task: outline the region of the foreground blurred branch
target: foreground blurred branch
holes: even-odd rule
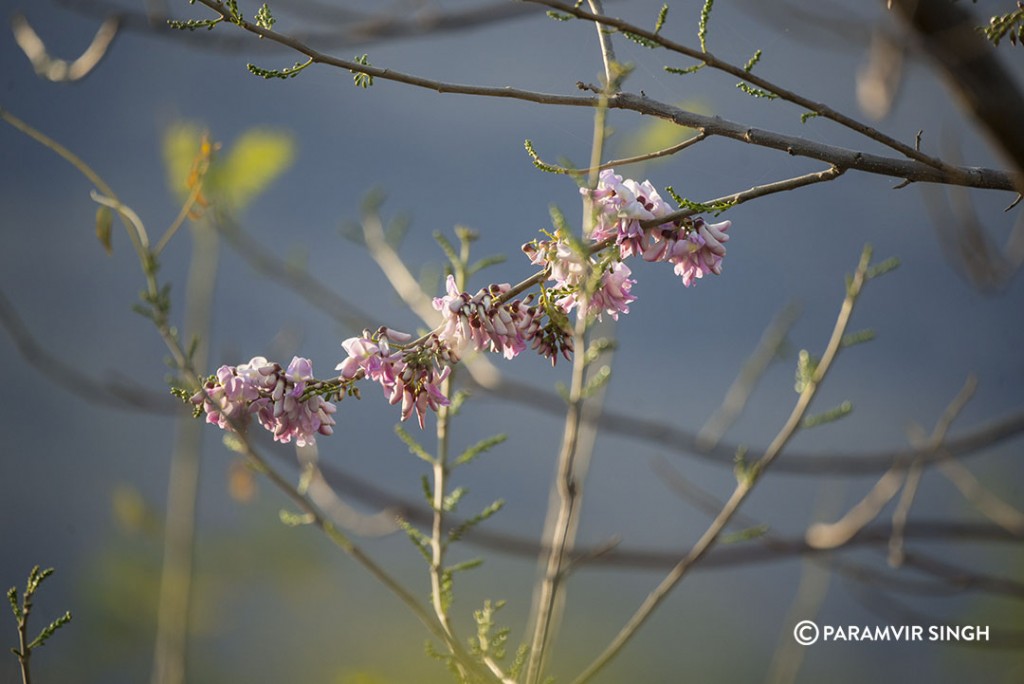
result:
[[[56,82],[71,82],[83,79],[97,66],[106,54],[119,29],[119,19],[112,17],[106,18],[95,34],[89,46],[78,58],[70,62],[52,57],[48,52],[45,44],[26,19],[19,11],[11,17],[11,27],[15,41],[25,54],[40,77]]]
[[[992,143],[1015,169],[1015,188],[1024,193],[1024,128],[1019,124],[1024,117],[1024,96],[1015,79],[998,57],[994,47],[977,31],[978,22],[964,6],[956,3],[915,0],[887,0],[889,5],[917,35],[921,47],[930,57],[965,110],[973,116]]]

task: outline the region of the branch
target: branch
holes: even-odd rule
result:
[[[528,0],[590,21],[594,21],[633,34],[716,69],[741,79],[761,89],[818,114],[892,149],[917,162],[952,175],[957,174],[957,169],[940,160],[920,152],[914,147],[894,139],[875,129],[838,112],[824,104],[813,101],[754,74],[742,67],[720,60],[707,51],[694,49],[667,39],[659,33],[652,32],[619,19],[607,17],[585,11],[576,6],[550,0]]]
[[[536,16],[534,9],[524,4],[510,3],[503,0],[464,9],[455,9],[448,11],[435,7],[430,11],[389,15],[358,13],[336,7],[322,8],[331,10],[331,16],[317,16],[311,18],[318,30],[297,31],[294,36],[306,42],[328,48],[337,49],[474,29],[527,16]],[[117,18],[123,30],[149,34],[178,41],[185,40],[197,47],[234,53],[251,46],[246,39],[223,34],[208,36],[181,32],[167,26],[164,16],[155,16],[150,12],[134,11],[116,3],[102,0],[55,0],[57,4],[87,16]],[[281,3],[281,11],[290,10],[292,14],[298,14],[301,9],[290,3]]]
[[[802,390],[788,419],[758,461],[749,466],[738,466],[736,487],[717,516],[700,538],[645,599],[604,651],[574,680],[574,684],[583,684],[588,681],[607,665],[635,635],[693,566],[706,555],[747,498],[762,474],[775,460],[799,428],[809,406],[838,353],[856,301],[869,277],[871,250],[865,247],[854,275],[847,285],[847,291],[831,336],[819,362]]]
[[[638,95],[619,93],[608,98],[608,107],[657,116],[686,127],[704,130],[707,135],[719,135],[743,142],[784,151],[790,154],[818,159],[841,169],[851,169],[915,181],[943,183],[993,189],[1014,190],[1012,175],[1000,170],[968,167],[953,167],[943,164],[938,168],[922,161],[884,157],[813,142],[802,138],[765,131],[719,118],[700,115]],[[376,79],[393,81],[438,92],[520,100],[542,104],[593,108],[601,106],[601,97],[557,95],[507,87],[490,87],[448,83],[330,56],[293,37],[260,27],[242,18],[238,24],[241,28],[265,39],[291,48],[307,57],[312,62],[371,76]],[[226,18],[231,16],[227,8],[215,0],[196,0]],[[743,72],[751,83],[756,82]]]
[[[1016,169],[1016,189],[1024,192],[1024,128],[1020,124],[1024,111],[1024,96],[1015,78],[1005,67],[993,48],[976,29],[975,21],[970,12],[955,3],[943,2],[922,2],[918,0],[889,0],[889,6],[917,33],[924,51],[929,55],[966,111],[972,115],[993,144]]]

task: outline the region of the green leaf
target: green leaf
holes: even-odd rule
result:
[[[445,571],[452,574],[477,568],[481,566],[484,562],[483,558],[475,558],[462,562],[458,563],[447,568]]]
[[[707,52],[706,41],[708,24],[713,5],[714,0],[705,0],[704,4],[701,10],[698,29],[698,37],[702,51]]]
[[[658,34],[663,27],[667,18],[669,10],[669,6],[667,3],[662,5],[657,18],[654,33]]]
[[[468,491],[468,489],[464,487],[457,487],[443,499],[442,508],[445,512],[450,512],[454,511],[460,501]]]
[[[224,20],[222,16],[217,18],[204,20],[167,20],[168,27],[172,29],[194,31],[201,28],[211,30],[219,23]]]
[[[453,462],[453,467],[469,463],[480,455],[488,451],[492,448],[506,441],[508,436],[505,434],[498,434],[479,441],[462,452]]]
[[[432,554],[429,547],[430,541],[428,537],[413,526],[407,521],[399,517],[396,522],[405,532],[410,540],[427,562],[428,564],[432,562]]]
[[[365,89],[373,85],[374,77],[370,74],[360,71],[350,70],[353,75],[354,84],[357,86]],[[368,55],[366,54],[354,58],[355,62],[364,66],[371,66],[368,60]]]
[[[587,382],[581,393],[583,398],[587,398],[592,396],[607,384],[611,378],[612,372],[610,366],[604,365],[597,370]]]
[[[97,209],[96,218],[96,236],[108,256],[112,255],[112,236],[113,214],[112,210],[108,207],[104,205],[100,205]]]
[[[873,279],[889,273],[899,267],[901,261],[896,257],[891,257],[869,268],[865,275],[867,279]]]
[[[400,425],[395,425],[395,434],[406,444],[410,452],[426,462],[430,464],[434,464],[434,458]]]
[[[841,346],[845,348],[870,341],[874,340],[876,335],[873,329],[866,329],[847,334],[841,339]]]
[[[40,633],[26,648],[30,651],[40,647],[61,627],[71,621],[72,616],[69,611],[62,616],[43,629]]]
[[[758,48],[753,55],[746,63],[743,68],[743,70],[749,73],[758,62],[759,62],[762,55],[762,50]]]
[[[802,428],[807,429],[834,422],[843,418],[850,414],[853,409],[851,401],[844,401],[838,406],[823,413],[805,417],[801,423]]]
[[[448,535],[448,544],[458,541],[465,533],[477,525],[493,516],[504,506],[504,501],[499,499],[491,504],[478,514],[470,518],[451,530]]]
[[[467,267],[466,271],[468,276],[471,276],[480,271],[491,266],[503,263],[507,260],[506,256],[502,254],[498,254],[482,258]]]
[[[819,360],[812,356],[806,349],[801,349],[798,356],[795,385],[794,390],[799,394],[803,393],[811,381],[816,371]]]
[[[562,168],[548,164],[541,159],[535,149],[531,140],[527,138],[524,142],[524,147],[529,155],[534,166],[542,171],[555,174],[564,174],[569,173],[567,169]]]
[[[779,97],[777,94],[771,93],[762,89],[753,87],[745,82],[738,82],[736,87],[752,97],[771,100],[777,99]]]
[[[454,271],[460,270],[463,266],[458,253],[454,246],[442,232],[438,230],[433,233],[434,238],[448,259]]]
[[[728,534],[722,536],[719,543],[724,544],[728,544],[752,540],[760,537],[766,534],[770,528],[768,524],[761,524],[753,527]]]

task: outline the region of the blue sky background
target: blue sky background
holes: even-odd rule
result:
[[[156,36],[125,30],[95,72],[78,84],[54,84],[38,79],[6,30],[0,40],[0,104],[87,159],[156,234],[178,213],[161,158],[161,136],[177,121],[203,125],[228,149],[244,131],[261,126],[294,136],[296,163],[238,218],[247,233],[283,257],[301,259],[322,282],[393,328],[417,327],[364,251],[339,235],[371,188],[386,191],[385,217],[408,213],[413,223],[400,251],[414,272],[442,263],[431,234],[461,223],[481,232],[476,254],[507,253],[510,259],[473,284],[520,280],[531,273],[518,247],[549,226],[549,204],[580,220],[579,194],[571,180],[537,172],[522,147],[528,137],[543,157],[586,163],[591,137],[591,111],[451,95],[380,81],[367,91],[353,86],[350,73],[316,65],[288,82],[251,77],[244,63],[287,67],[296,57],[249,40],[241,51],[207,50],[202,39],[240,34],[223,25],[212,34]],[[863,453],[905,446],[911,422],[930,429],[971,372],[980,388],[953,428],[954,435],[1019,410],[1024,402],[1024,289],[1018,277],[997,292],[978,292],[946,262],[919,187],[893,191],[894,179],[851,173],[834,182],[735,207],[725,273],[686,290],[665,264],[635,264],[637,300],[614,330],[620,345],[606,401],[608,408],[694,432],[711,415],[772,317],[790,301],[803,308],[790,336],[793,349],[822,350],[861,247],[870,242],[878,258],[898,255],[903,266],[866,289],[852,327],[875,329],[877,341],[844,352],[814,406],[822,410],[849,398],[856,411],[842,422],[796,436],[793,451]],[[174,425],[171,418],[113,409],[81,398],[33,370],[4,333],[0,353],[7,388],[0,420],[0,585],[19,585],[33,563],[57,567],[37,604],[40,620],[70,607],[76,619],[42,651],[36,664],[41,680],[137,682],[149,677],[159,540],[119,524],[113,506],[133,491],[154,516],[162,516]],[[212,428],[206,431],[199,507],[197,611],[191,681],[444,682],[444,670],[423,656],[421,627],[356,566],[310,530],[283,529],[276,521],[284,500],[264,485],[253,504],[239,504],[227,494],[230,455]],[[109,258],[95,240],[90,185],[54,154],[5,125],[0,131],[0,288],[45,350],[96,378],[127,378],[162,393],[166,355],[152,326],[130,310],[143,283],[122,232]],[[791,626],[788,611],[801,579],[801,563],[792,560],[694,573],[599,681],[760,681]],[[336,49],[339,58],[367,52],[373,64],[441,80],[573,94],[576,81],[596,81],[601,66],[593,26],[552,21],[538,15],[466,32]],[[760,74],[860,118],[853,85],[872,25],[892,26],[881,3],[833,3],[818,9],[831,22],[812,29],[783,3],[721,2],[713,14],[708,49],[740,65],[761,48]],[[685,552],[709,520],[671,491],[651,465],[663,459],[720,499],[733,490],[732,471],[654,444],[603,433],[597,445],[583,512],[580,541]],[[500,431],[511,433],[507,445],[456,476],[470,488],[464,514],[502,497],[508,505],[488,526],[527,538],[539,535],[561,429],[560,416],[481,394],[468,404],[454,431],[460,445]],[[214,297],[211,367],[269,353],[306,355],[325,376],[343,356],[339,341],[353,334],[279,285],[266,281],[224,245]],[[1020,681],[1020,655],[927,644],[829,644],[807,650],[799,681],[964,681]],[[750,98],[710,69],[684,79],[661,70],[669,57],[618,40],[619,57],[637,64],[624,88],[669,102],[685,102],[731,120],[874,152],[885,151],[819,119],[802,126],[795,106]],[[392,434],[398,412],[368,386],[361,401],[340,405],[336,436],[319,442],[323,461],[408,500],[417,498],[422,466]],[[821,168],[817,163],[713,138],[672,159],[631,172],[705,200]],[[594,656],[659,579],[658,572],[585,569],[573,576],[555,673],[563,678]],[[913,61],[892,115],[878,127],[907,142],[922,128],[928,151],[956,148],[968,165],[999,165],[926,64]],[[837,517],[864,494],[875,478],[768,474],[744,510],[782,536],[798,536],[817,515]],[[509,599],[505,615],[518,639],[529,603],[534,561],[490,552],[485,566],[457,585],[456,613],[464,632],[483,598]],[[759,449],[772,439],[794,402],[792,355],[769,370],[727,440]],[[99,20],[60,4],[1,0],[5,16],[20,8],[56,55],[70,58],[86,46]],[[938,621],[1021,628],[1018,603],[964,592],[941,598],[906,598],[909,605]],[[834,577],[816,617],[825,624],[885,624],[889,618],[869,611],[871,587]],[[1005,577],[1020,578],[1021,554],[1009,545],[923,544],[912,548]],[[1019,437],[966,462],[982,482],[1019,506]],[[978,520],[947,480],[928,472],[910,519]],[[367,540],[365,545],[424,598],[429,586],[418,555],[403,537]],[[1001,246],[1019,215],[1008,192],[978,191],[969,193],[987,234]],[[549,390],[568,379],[566,363],[552,372],[539,357],[494,362],[509,376]],[[178,315],[191,246],[183,232],[165,254],[162,275],[173,282]],[[694,45],[699,3],[675,3],[665,32]],[[649,26],[660,2],[611,3],[608,10]],[[648,122],[628,112],[612,112],[613,148]],[[885,571],[884,548],[873,546],[842,556]],[[205,17],[205,9],[171,2],[175,17]],[[306,26],[280,4],[278,30]],[[17,678],[14,657],[0,662],[0,683]],[[1019,49],[1006,45],[999,52],[1020,76]],[[979,16],[1003,5],[978,2]],[[290,447],[266,446],[289,460]],[[13,623],[0,636],[14,645]]]

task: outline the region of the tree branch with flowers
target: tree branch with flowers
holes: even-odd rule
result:
[[[301,78],[308,68],[330,67],[350,73],[356,86],[367,89],[380,80],[446,93],[594,110],[590,163],[583,167],[545,162],[528,139],[525,150],[538,170],[574,179],[582,204],[582,220],[576,225],[555,207],[549,225],[522,244],[521,280],[469,286],[490,260],[472,261],[476,233],[459,228],[455,245],[442,235],[437,239],[446,259],[443,293],[433,297],[419,288],[377,228],[366,227],[365,244],[424,326],[407,333],[383,323],[344,339],[334,373],[315,374],[312,360],[296,354],[289,363],[258,355],[202,376],[204,359],[173,324],[168,281],[161,280],[160,256],[188,222],[218,226],[230,240],[231,215],[205,187],[219,148],[205,138],[194,160],[180,212],[160,238],[152,241],[143,221],[88,164],[54,140],[3,109],[1,118],[63,157],[95,186],[98,238],[109,250],[115,216],[129,235],[145,284],[140,311],[153,323],[170,355],[175,374],[175,394],[199,417],[225,431],[225,443],[281,492],[297,512],[281,511],[285,525],[313,525],[402,603],[430,635],[428,653],[445,664],[457,681],[539,684],[550,680],[558,662],[558,638],[569,576],[586,563],[615,558],[617,543],[585,548],[576,544],[591,453],[604,414],[601,399],[612,374],[607,356],[615,345],[596,330],[627,315],[638,298],[638,281],[661,263],[688,289],[726,273],[727,246],[748,228],[720,215],[748,202],[833,181],[855,171],[898,179],[899,187],[918,182],[1019,194],[1024,189],[1012,139],[1005,140],[1009,169],[967,166],[922,150],[920,134],[911,144],[755,73],[761,50],[741,67],[707,51],[713,1],[704,2],[698,20],[698,48],[668,38],[668,5],[659,12],[653,29],[607,15],[600,2],[533,0],[557,20],[586,22],[596,28],[604,76],[599,85],[577,82],[578,94],[551,94],[529,89],[450,83],[374,65],[367,54],[352,60],[335,57],[278,28],[269,3],[254,11],[234,1],[199,0],[214,17],[169,20],[172,29],[240,30],[298,54],[300,62],[278,69],[248,63],[250,73],[268,79]],[[564,419],[544,531],[539,542],[526,541],[539,562],[530,615],[517,642],[497,618],[505,600],[486,601],[473,615],[475,629],[465,630],[453,610],[455,579],[483,561],[451,559],[455,543],[471,539],[505,504],[500,497],[467,516],[459,511],[466,489],[454,484],[456,471],[506,441],[505,434],[491,435],[458,451],[451,430],[468,395],[464,387],[479,382],[491,354],[512,361],[529,352],[569,367],[569,383],[559,391]],[[361,399],[367,383],[377,385],[402,422],[415,418],[420,434],[397,425],[398,438],[425,464],[422,510],[399,512],[396,523],[425,561],[429,597],[425,602],[327,512],[310,482],[330,483],[330,464],[307,461],[296,483],[256,447],[258,425],[277,443],[311,450],[334,436],[345,400]],[[723,546],[731,526],[753,522],[740,511],[799,432],[844,418],[850,411],[847,401],[813,414],[810,408],[842,350],[870,340],[874,334],[848,331],[854,309],[866,284],[896,267],[896,260],[874,261],[867,245],[846,282],[836,322],[820,355],[802,349],[796,367],[796,401],[772,441],[763,448],[734,450],[735,486],[727,497],[711,497],[712,518],[696,541],[657,561],[664,575],[605,645],[595,646],[568,680],[580,684],[598,679],[693,569]],[[967,402],[967,392],[946,414],[930,440],[914,440],[911,450],[883,460],[890,468],[862,504],[833,526],[810,526],[801,546],[767,537],[764,548],[804,554],[841,550],[875,529],[869,527],[902,486],[903,496],[886,536],[897,557],[952,583],[951,569],[902,549],[913,536],[907,518],[925,467],[938,464],[969,501],[1014,543],[1024,539],[1024,515],[971,478],[954,458],[945,430]],[[615,42],[626,39],[690,65],[665,64],[665,72],[683,78],[704,68],[742,79],[738,88],[753,97],[795,104],[803,124],[815,118],[833,122],[865,146],[855,150],[736,122],[623,90],[632,68],[616,59]],[[636,163],[676,155],[716,137],[823,163],[819,170],[765,182],[699,202],[620,170]],[[650,116],[694,132],[688,139],[649,153],[604,162],[612,111]],[[351,322],[368,315],[235,236],[239,252]],[[1017,416],[977,440],[980,448],[1017,435],[1024,427]],[[1013,586],[978,572],[976,580],[991,591],[1013,593]],[[745,542],[767,536],[763,526],[754,523],[737,532]],[[999,133],[998,116],[982,116],[982,125]],[[419,436],[434,426],[434,446],[424,447]],[[989,47],[980,32],[965,39]],[[837,559],[831,568],[858,574]]]

